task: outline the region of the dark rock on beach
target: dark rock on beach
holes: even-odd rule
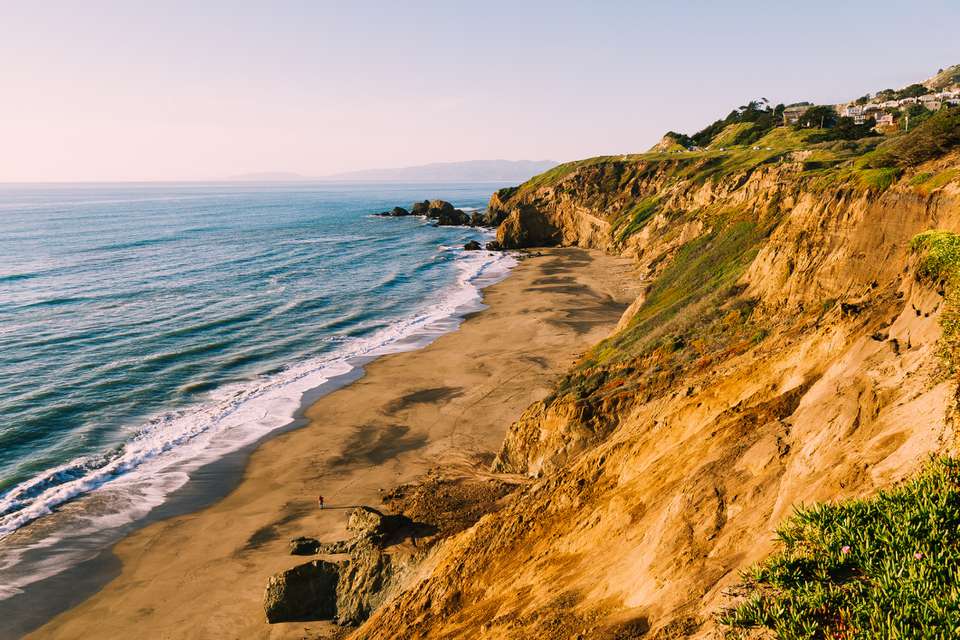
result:
[[[298,537],[290,541],[290,551],[291,555],[313,555],[317,554],[321,544],[318,540],[308,537]]]
[[[495,240],[486,242],[485,249],[489,251],[500,251],[504,249],[499,242]]]
[[[478,241],[472,240],[464,244],[464,250],[470,251],[474,251],[479,250],[483,247],[481,245]]]
[[[300,620],[336,619],[340,624],[359,624],[392,593],[405,571],[415,566],[420,554],[387,554],[382,548],[393,538],[401,539],[418,533],[417,524],[405,516],[385,514],[370,507],[361,506],[350,512],[347,528],[355,537],[325,544],[307,536],[291,540],[291,554],[321,553],[326,554],[350,553],[350,560],[338,562],[316,560],[276,574],[270,579],[264,598],[264,606],[267,619],[270,623]]]
[[[267,621],[272,623],[301,620],[331,619],[336,615],[339,568],[338,564],[319,560],[308,562],[271,576],[264,598],[264,605]]]

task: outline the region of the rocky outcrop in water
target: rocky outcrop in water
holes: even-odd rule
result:
[[[455,207],[449,202],[442,200],[437,199],[433,200],[426,200],[414,203],[409,210],[402,207],[395,207],[391,210],[376,214],[382,217],[422,216],[434,221],[439,226],[454,226],[495,227],[501,223],[504,217],[500,212],[479,211],[469,214]]]

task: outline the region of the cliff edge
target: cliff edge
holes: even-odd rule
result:
[[[613,334],[582,357],[546,399],[533,405],[513,424],[492,468],[533,479],[510,497],[507,506],[445,542],[433,553],[429,568],[358,630],[354,637],[614,638],[713,637],[719,613],[736,604],[742,571],[774,551],[773,529],[798,505],[868,495],[917,471],[932,453],[953,453],[956,393],[954,329],[955,299],[949,279],[922,277],[924,255],[914,238],[934,228],[960,233],[960,153],[938,133],[936,148],[907,156],[897,151],[929,144],[922,130],[911,138],[811,143],[817,132],[779,127],[755,144],[729,150],[605,157],[561,165],[515,188],[501,190],[492,197],[489,209],[504,218],[497,239],[506,248],[561,244],[597,248],[634,258],[644,289]],[[960,135],[958,109],[936,116],[953,136]]]

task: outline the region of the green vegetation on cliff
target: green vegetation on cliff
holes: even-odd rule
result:
[[[938,112],[918,126],[908,131],[884,141],[874,152],[864,159],[864,166],[869,168],[892,167],[911,167],[941,156],[960,145],[960,108],[948,108]]]
[[[715,229],[683,245],[648,292],[644,303],[627,327],[599,345],[588,356],[584,363],[592,366],[635,358],[663,345],[674,351],[682,350],[696,339],[703,340],[709,333],[707,325],[727,313],[721,302],[739,292],[733,287],[756,255],[759,242],[763,235],[754,220],[721,221]],[[704,314],[680,313],[696,305],[703,308]],[[694,358],[703,355],[691,350],[689,357]]]
[[[782,549],[745,575],[746,600],[721,615],[720,620],[730,628],[730,637],[741,637],[749,628],[766,627],[785,640],[830,638],[861,639],[890,638],[954,638],[960,636],[960,461],[945,457],[934,460],[911,481],[870,498],[834,504],[820,504],[800,509],[776,530]]]
[[[627,238],[640,231],[646,223],[658,210],[659,199],[655,196],[640,199],[633,207],[624,211],[612,221],[611,234],[615,243],[622,243]]]
[[[911,242],[911,250],[918,255],[917,278],[942,287],[945,302],[939,319],[942,331],[939,353],[948,371],[954,373],[960,361],[960,234],[939,230],[932,230],[916,235]]]

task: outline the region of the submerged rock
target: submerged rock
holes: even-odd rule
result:
[[[315,560],[278,573],[271,577],[264,596],[264,606],[267,622],[272,623],[301,620],[331,619],[336,615],[337,599],[337,588],[340,568],[338,564],[319,560]]]
[[[402,207],[396,206],[390,211],[386,211],[381,213],[375,214],[383,217],[399,217],[408,216],[412,214],[406,209]]]

